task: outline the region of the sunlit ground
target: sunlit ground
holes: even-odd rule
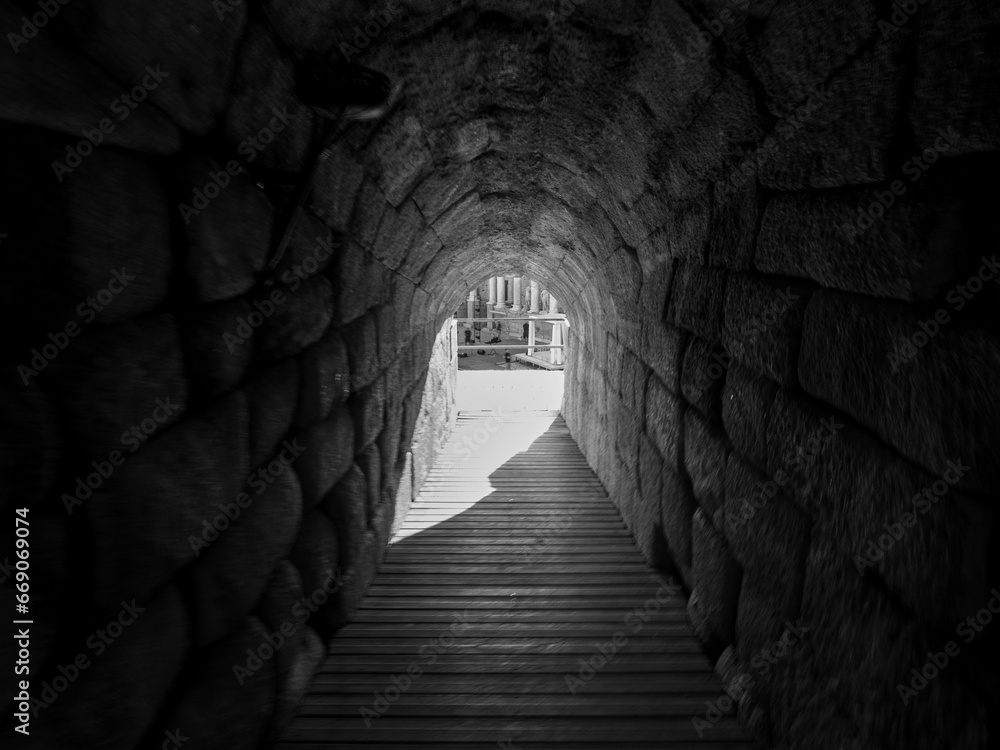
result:
[[[489,478],[502,467],[508,477],[517,471],[517,465],[511,461],[525,453],[552,425],[558,415],[563,393],[563,373],[539,371],[515,372],[487,372],[458,372],[457,402],[460,413],[451,437],[436,459],[434,467],[402,526],[390,543],[402,541],[459,515],[487,497],[498,498],[498,488]]]

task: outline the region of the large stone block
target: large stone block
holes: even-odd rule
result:
[[[412,200],[408,200],[397,208],[388,207],[372,246],[372,253],[391,269],[398,269],[413,245],[416,237],[426,226],[420,211]]]
[[[378,361],[378,338],[377,319],[375,313],[371,313],[353,321],[341,329],[348,351],[350,366],[352,391],[356,394],[370,385],[379,376]]]
[[[188,390],[178,328],[172,316],[163,314],[154,317],[140,318],[113,326],[86,330],[70,342],[65,350],[43,372],[40,380],[52,394],[86,458],[106,460],[111,452],[116,450],[127,456],[141,449],[153,435],[179,419],[187,408]]]
[[[941,477],[952,461],[962,461],[972,468],[962,476],[959,486],[993,494],[1000,488],[1000,468],[991,449],[1000,442],[1000,392],[995,387],[995,374],[1000,363],[1000,341],[984,329],[963,327],[949,317],[941,326],[931,313],[926,318],[900,306],[876,303],[864,298],[824,291],[813,296],[806,310],[798,374],[804,390],[851,415],[905,455]],[[927,341],[916,353],[915,361],[901,360],[899,340]],[[929,340],[923,330],[931,330],[928,321],[939,329]],[[961,384],[962,399],[954,398],[955,383]]]
[[[254,370],[242,385],[241,389],[246,395],[249,407],[250,447],[250,465],[256,467],[262,465],[276,450],[290,430],[298,408],[299,377],[299,365],[295,359],[286,359],[274,365]]]
[[[330,330],[320,341],[306,349],[299,357],[301,381],[298,409],[294,427],[301,429],[326,419],[334,407],[345,402],[350,394],[351,382],[347,348],[343,338],[338,331]]]
[[[784,386],[793,386],[797,380],[797,368],[802,319],[811,289],[801,284],[785,284],[752,274],[732,274],[729,279],[726,291],[723,343],[727,353],[764,375]]]
[[[774,151],[760,165],[759,180],[765,187],[786,191],[880,182],[889,179],[896,145],[897,131],[905,94],[903,72],[905,65],[902,34],[887,40],[876,39],[875,44],[831,79],[823,89],[822,99],[793,125],[787,121],[778,126]]]
[[[33,125],[72,136],[74,146],[81,141],[81,130],[97,131],[105,144],[158,154],[174,154],[181,148],[181,132],[161,109],[150,106],[131,108],[120,98],[129,91],[100,65],[60,43],[50,29],[38,31],[29,39],[20,33],[26,27],[25,18],[39,12],[39,5],[18,7],[15,3],[5,3],[0,8],[0,28],[7,30],[6,40],[11,46],[12,54],[5,53],[0,59],[0,118],[5,121]],[[118,126],[127,119],[129,124]],[[99,130],[103,121],[106,129]]]
[[[365,534],[368,524],[367,498],[368,489],[364,472],[357,464],[353,464],[348,472],[322,501],[321,508],[332,519],[337,530],[342,569],[349,570],[363,559],[363,553]]]
[[[432,228],[424,231],[415,238],[413,244],[408,248],[406,257],[399,271],[404,277],[415,283],[419,282],[424,276],[428,268],[443,248],[442,240]]]
[[[323,498],[348,471],[352,463],[355,440],[354,425],[347,405],[334,408],[328,419],[296,435],[294,443],[305,448],[295,464],[302,484],[303,505],[308,509],[319,503]]]
[[[918,618],[946,628],[988,596],[988,541],[996,511],[987,499],[967,495],[950,482],[922,471],[830,409],[779,390],[771,423],[775,437],[770,446],[770,471],[779,485],[816,520],[815,527],[835,542],[840,553],[849,560],[858,575],[876,575]],[[957,479],[955,471],[947,471],[945,477]]]
[[[391,204],[398,207],[414,189],[432,170],[433,158],[427,147],[425,134],[417,118],[412,116],[389,119],[385,126],[374,139],[372,149],[375,157],[381,168],[381,174],[378,181],[380,187]]]
[[[774,585],[757,570],[747,569],[744,573],[738,603],[736,626],[736,649],[749,681],[745,691],[751,703],[769,704],[768,693],[771,688],[775,666],[790,655],[810,634],[810,628],[797,617],[802,596],[786,597],[780,592],[774,593]]]
[[[692,559],[692,521],[693,515],[698,506],[694,499],[690,484],[686,477],[677,473],[668,467],[664,467],[662,478],[661,519],[670,554],[686,585],[690,588],[693,584],[691,569]]]
[[[273,288],[268,297],[274,302],[273,313],[268,316],[258,330],[258,350],[264,359],[278,359],[296,354],[320,340],[329,326],[334,314],[334,296],[330,281],[324,276],[314,276],[298,284],[294,283],[288,286],[285,292]],[[274,297],[275,293],[283,296]]]
[[[369,524],[373,522],[382,499],[381,484],[382,469],[380,452],[377,443],[373,443],[357,456],[357,464],[364,474],[367,488],[367,516]]]
[[[703,338],[716,342],[720,341],[723,328],[723,311],[725,296],[726,270],[714,269],[691,263],[682,263],[676,270],[666,319],[678,326],[694,332]]]
[[[311,109],[294,96],[295,76],[293,65],[278,48],[267,26],[250,21],[240,44],[238,58],[229,92],[230,96],[222,124],[223,137],[231,148],[235,149],[250,170],[271,169],[299,171],[305,169],[312,135],[314,114]]]
[[[734,454],[730,456],[726,480],[725,525],[722,529],[734,556],[746,572],[755,571],[758,592],[773,598],[787,601],[794,615],[800,602],[805,559],[810,537],[810,519],[780,490],[778,485]]]
[[[317,168],[310,197],[310,207],[327,225],[339,233],[345,234],[350,228],[351,219],[364,176],[364,168],[345,144],[337,143],[330,151],[330,155]],[[385,204],[385,198],[380,196],[381,204]]]
[[[735,622],[742,570],[729,551],[723,536],[713,525],[704,509],[700,508],[695,511],[692,521],[692,592],[688,608],[695,630],[706,645],[713,650],[723,645],[735,644]]]
[[[196,135],[206,134],[225,107],[235,62],[236,47],[245,27],[247,14],[245,7],[236,6],[221,19],[215,6],[187,1],[151,8],[136,0],[97,0],[83,5],[72,4],[62,8],[57,18],[64,41],[124,83],[121,95],[145,88],[141,94],[130,94],[136,102],[148,97],[150,103],[169,115],[179,127]]]
[[[112,323],[154,311],[165,303],[172,266],[170,218],[166,192],[154,165],[139,155],[99,148],[70,174],[53,177],[50,164],[65,160],[66,140],[20,130],[6,133],[2,153],[8,187],[0,209],[5,270],[0,280],[0,314],[19,323],[7,334],[11,345],[25,348],[25,360],[30,358],[30,349],[51,343],[47,333],[64,335],[70,323],[78,333],[93,323]]]
[[[377,440],[384,426],[384,419],[386,400],[386,381],[384,375],[380,375],[372,384],[357,393],[349,402],[355,425],[355,453],[359,455],[369,446]]]
[[[682,419],[683,401],[669,391],[659,378],[651,376],[647,382],[645,402],[645,431],[651,438],[669,467],[676,470],[681,467],[681,443],[683,432],[683,423]]]
[[[872,296],[912,301],[933,299],[955,281],[970,255],[971,240],[965,227],[972,219],[959,199],[935,193],[923,184],[913,184],[912,176],[872,188],[804,192],[774,196],[765,208],[753,266],[764,273],[810,279],[824,286]]]
[[[476,185],[472,168],[466,164],[451,172],[436,172],[423,181],[414,194],[414,199],[428,225],[435,222],[442,213],[475,189]]]
[[[182,746],[194,749],[253,747],[257,745],[275,710],[277,667],[273,649],[267,641],[269,633],[259,618],[252,616],[246,618],[239,629],[189,663],[180,683],[175,688],[172,704],[165,707],[159,722],[148,733],[155,741],[144,750],[153,750],[162,746],[166,733],[179,731],[188,738]],[[250,661],[248,650],[255,655],[255,661]]]
[[[333,263],[333,259],[342,251],[344,240],[342,236],[333,232],[323,221],[308,210],[303,210],[291,231],[284,252],[271,273],[268,285],[279,282],[278,288],[287,291],[299,281],[324,271]],[[275,253],[282,237],[274,237],[272,245]],[[280,232],[287,231],[283,224]]]
[[[198,559],[184,570],[194,614],[195,646],[201,647],[215,642],[236,629],[261,598],[270,574],[282,559],[288,555],[299,530],[303,512],[301,488],[291,463],[295,458],[284,452],[254,477],[242,506],[227,503],[222,512],[235,517],[216,535],[206,534],[200,529],[192,537]]]
[[[273,212],[268,196],[245,175],[228,173],[226,166],[207,158],[196,158],[184,163],[180,173],[183,199],[178,208],[183,225],[184,253],[184,267],[198,301],[212,301],[230,298],[252,290],[270,255]],[[228,181],[224,187],[205,193],[205,185],[217,185],[212,175],[223,175]],[[198,192],[217,196],[208,200],[206,205],[196,200]]]
[[[680,381],[681,365],[687,334],[680,329],[668,323],[655,319],[650,316],[642,321],[643,345],[643,358],[670,391],[680,392]],[[661,308],[665,303],[661,300]]]
[[[712,519],[724,507],[727,472],[728,443],[721,431],[711,426],[702,416],[692,409],[686,409],[684,413],[684,425],[685,429],[683,444],[684,466],[692,484],[692,489],[695,497]]]
[[[348,241],[341,250],[330,268],[330,276],[335,285],[334,324],[341,325],[355,321],[367,311],[387,300],[389,286],[389,270],[371,254],[352,241]]]
[[[672,568],[670,553],[663,528],[661,509],[661,500],[663,493],[662,477],[664,470],[662,458],[650,440],[644,435],[639,435],[639,455],[637,471],[639,489],[633,509],[633,518],[629,524],[630,530],[643,557],[650,566],[658,568]]]
[[[836,553],[827,539],[815,538],[808,556],[802,619],[810,632],[775,665],[770,705],[778,746],[839,746],[847,743],[872,747],[895,746],[929,750],[943,745],[967,748],[985,747],[989,694],[975,674],[981,660],[948,656],[949,663],[914,696],[903,696],[898,686],[910,687],[914,680],[913,669],[920,670],[928,663],[928,652],[942,653],[950,640],[963,656],[973,656],[977,647],[954,635],[953,626],[946,631],[926,630],[854,570],[850,562]]]
[[[241,381],[249,366],[253,353],[254,339],[252,329],[248,337],[241,334],[248,332],[240,324],[254,309],[245,298],[229,300],[193,308],[185,325],[185,341],[189,355],[186,361],[193,390],[205,396],[218,396],[231,390]]]
[[[722,395],[722,421],[728,437],[736,451],[751,461],[761,470],[768,466],[768,442],[771,436],[770,425],[771,411],[777,385],[768,379],[761,378],[737,363],[733,363],[729,369]]]
[[[291,555],[291,561],[301,573],[304,594],[307,600],[324,599],[308,622],[322,637],[327,637],[346,622],[342,608],[336,597],[344,579],[344,573],[340,564],[339,545],[335,526],[326,514],[318,509],[312,509],[303,519],[302,528]],[[334,592],[333,598],[322,595]]]
[[[755,236],[762,207],[755,180],[745,180],[735,187],[721,180],[713,185],[711,200],[711,220],[708,225],[707,260],[709,266],[741,270],[749,268],[752,259]]]
[[[188,537],[201,533],[205,521],[211,522],[219,512],[218,503],[235,501],[249,473],[248,452],[248,414],[245,395],[236,393],[203,412],[187,414],[183,421],[151,439],[144,449],[127,458],[108,480],[73,512],[84,511],[94,533],[94,597],[103,607],[123,597],[144,597],[168,579],[171,574],[196,557]]]
[[[954,154],[996,151],[1000,146],[1000,135],[996,127],[1000,102],[995,89],[981,85],[983,81],[996,78],[998,70],[994,51],[1000,31],[1000,8],[987,0],[966,0],[947,4],[928,4],[920,9],[919,20],[913,24],[917,31],[911,116],[918,146],[932,149],[941,129],[955,128],[959,135]]]
[[[680,391],[684,398],[713,424],[721,423],[722,406],[721,397],[726,372],[730,362],[721,348],[699,337],[692,337],[685,351],[680,379]]]
[[[106,616],[88,624],[85,638],[65,652],[71,655],[61,662],[67,671],[78,669],[79,675],[63,693],[41,710],[31,725],[32,747],[77,750],[92,748],[107,750],[135,746],[157,717],[158,709],[166,699],[191,648],[190,626],[182,595],[173,584],[161,588],[153,600],[129,597],[112,604]],[[66,677],[57,672],[49,676],[38,675],[37,683],[63,681]],[[34,700],[45,700],[46,693],[40,688],[33,695]],[[119,635],[107,643],[116,629],[120,629]],[[99,627],[104,634],[103,639],[95,633]]]
[[[852,0],[848,2],[796,0],[777,4],[767,17],[760,32],[753,36],[747,51],[748,60],[756,78],[764,85],[770,110],[779,117],[820,88],[834,72],[854,57],[878,32],[876,6],[873,0]]]

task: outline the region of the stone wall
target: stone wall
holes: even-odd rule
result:
[[[668,44],[651,44],[631,62],[647,111],[619,113],[604,130],[645,134],[669,117],[677,126],[626,147],[654,161],[658,191],[630,183],[637,166],[613,153],[622,141],[610,135],[594,150],[615,155],[598,165],[609,217],[626,249],[603,266],[614,290],[633,274],[630,311],[615,297],[618,317],[584,315],[585,335],[575,340],[567,370],[567,421],[651,563],[676,571],[690,590],[688,613],[751,730],[766,747],[986,747],[987,722],[997,702],[998,632],[964,622],[999,607],[997,549],[1000,335],[1000,275],[985,206],[996,199],[997,99],[978,96],[977,76],[997,63],[977,51],[998,33],[1000,15],[985,3],[929,4],[899,25],[887,3],[711,3],[650,13],[650,28],[659,20]],[[706,705],[694,724],[708,740],[716,708]]]
[[[171,731],[185,736],[184,748],[253,748],[267,743],[293,714],[326,650],[325,641],[352,616],[383,555],[399,502],[404,510],[413,491],[411,458],[420,481],[453,418],[449,326],[434,300],[398,270],[407,238],[380,236],[378,256],[362,244],[369,210],[391,186],[341,148],[320,170],[316,189],[270,285],[260,274],[284,230],[319,122],[292,94],[294,65],[332,40],[313,35],[288,3],[175,3],[160,9],[128,3],[65,3],[37,33],[0,51],[0,102],[2,167],[0,304],[5,326],[0,504],[12,530],[15,507],[30,507],[32,649],[30,746],[41,748],[160,748]],[[35,5],[0,4],[0,30],[19,30]],[[377,123],[356,126],[344,137],[368,139],[380,128]],[[5,571],[4,610],[14,611],[14,593]],[[4,571],[15,558],[11,537],[4,545]],[[9,636],[0,653],[14,663]],[[17,692],[6,669],[7,700]]]

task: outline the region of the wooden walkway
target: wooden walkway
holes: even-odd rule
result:
[[[449,748],[680,749],[734,750],[751,746],[731,712],[698,737],[691,717],[705,718],[708,705],[721,695],[719,685],[687,622],[683,597],[646,566],[612,504],[559,417],[522,415],[488,419],[464,414],[390,548],[372,588],[352,623],[340,630],[302,708],[277,745],[281,750],[312,748]]]

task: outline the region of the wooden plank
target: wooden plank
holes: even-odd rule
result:
[[[573,442],[562,418],[519,416],[487,422],[491,415],[463,416],[380,563],[379,573],[351,622],[337,632],[301,708],[276,747],[292,749],[488,748],[505,739],[520,750],[540,748],[643,750],[734,750],[750,746],[731,711],[700,737],[691,721],[722,695],[711,664],[691,630],[684,596],[644,563],[621,516]],[[463,457],[463,440],[490,425],[490,441],[485,452]],[[600,666],[592,679],[573,686],[569,679],[597,658]],[[368,716],[378,695],[386,701],[386,710]],[[615,643],[610,661],[601,654]]]

